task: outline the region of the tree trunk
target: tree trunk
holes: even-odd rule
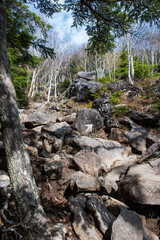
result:
[[[33,175],[29,156],[25,148],[23,140],[19,118],[18,113],[18,109],[16,101],[16,95],[12,83],[10,75],[9,64],[7,53],[6,26],[6,4],[5,0],[1,0],[0,3],[0,70],[0,119],[2,127],[2,131],[6,154],[9,173],[14,192],[18,210],[19,211],[20,221],[26,232],[25,239],[43,240],[47,240],[51,239],[50,235],[47,228],[47,223],[43,208],[41,203],[36,185]]]
[[[131,76],[131,55],[130,48],[130,44],[129,39],[127,34],[127,41],[128,55],[128,81],[130,84],[134,84],[133,83]]]

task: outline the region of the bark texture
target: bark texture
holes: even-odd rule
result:
[[[7,53],[6,25],[6,4],[5,0],[1,0],[0,3],[0,70],[0,118],[2,127],[2,131],[7,159],[8,169],[15,196],[17,207],[19,211],[20,221],[22,225],[26,230],[26,234],[25,239],[35,239],[39,240],[44,239],[51,239],[50,235],[47,229],[47,223],[43,208],[41,203],[35,181],[33,175],[32,169],[29,156],[25,148],[22,135],[18,112],[18,109],[16,101],[16,95],[12,83],[10,75],[9,64]]]

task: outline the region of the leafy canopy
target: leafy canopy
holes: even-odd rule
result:
[[[113,42],[115,38],[124,35],[128,31],[131,24],[136,21],[154,23],[159,25],[160,9],[160,4],[159,0],[131,0],[133,1],[125,0],[65,0],[64,8],[68,11],[72,10],[72,15],[74,19],[73,26],[84,25],[89,36],[89,48],[96,49],[99,53],[108,51],[114,47]]]

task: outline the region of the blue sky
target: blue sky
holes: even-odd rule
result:
[[[75,27],[71,27],[73,23],[73,19],[71,13],[72,12],[68,12],[62,11],[63,12],[53,14],[52,18],[46,18],[45,15],[40,14],[39,12],[30,5],[30,10],[36,12],[36,14],[40,16],[45,21],[54,27],[52,31],[57,33],[60,38],[64,39],[68,42],[75,47],[79,47],[82,45],[87,43],[88,37],[84,29],[85,28],[80,27],[76,28]],[[63,4],[64,0],[59,0],[59,2]]]

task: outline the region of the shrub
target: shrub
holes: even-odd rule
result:
[[[127,115],[128,115],[129,111],[129,107],[127,106],[121,106],[114,108],[114,113],[117,117],[121,117]]]
[[[37,92],[36,92],[33,97],[32,99],[35,100],[41,95]]]
[[[110,96],[110,100],[112,104],[118,104],[120,100],[120,96],[122,95],[122,90],[118,91],[117,91],[111,94]]]
[[[109,77],[110,76],[105,76],[103,77],[95,80],[102,83],[103,84],[105,84],[112,81]]]
[[[92,94],[91,95],[93,98],[94,99],[101,97],[105,92],[109,92],[107,87],[106,86],[102,86],[100,90],[99,88],[99,90]]]

